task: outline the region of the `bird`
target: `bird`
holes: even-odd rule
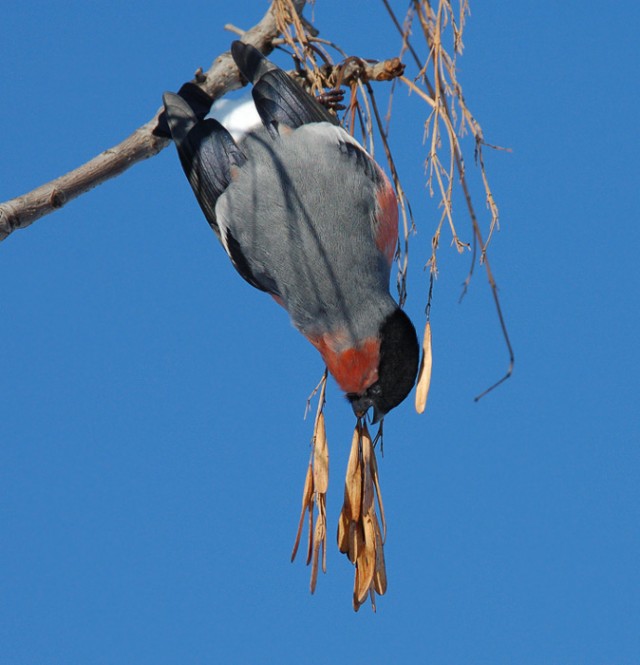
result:
[[[267,293],[286,310],[294,327],[318,350],[328,370],[345,395],[358,419],[371,412],[371,422],[376,423],[405,399],[414,386],[418,369],[419,346],[414,325],[389,292],[390,273],[398,238],[398,206],[393,188],[382,168],[323,105],[251,45],[234,40],[230,54],[244,78],[252,84],[252,96],[260,122],[242,137],[233,137],[220,121],[196,111],[180,94],[165,93],[163,97],[167,123],[181,163],[201,209],[238,273],[252,286]]]

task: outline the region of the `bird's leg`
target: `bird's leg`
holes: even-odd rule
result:
[[[336,112],[340,110],[344,110],[346,108],[342,103],[344,96],[344,91],[339,88],[333,88],[318,95],[315,99],[322,105],[329,110]]]

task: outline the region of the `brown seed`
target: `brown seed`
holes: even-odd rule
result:
[[[387,584],[386,569],[384,557],[384,547],[379,525],[377,519],[374,515],[375,521],[376,545],[376,556],[375,571],[373,579],[373,586],[376,592],[380,595],[384,595],[387,588]]]
[[[361,604],[366,598],[372,583],[375,570],[376,557],[375,556],[375,536],[372,519],[368,516],[364,516],[364,547],[359,551],[356,563],[357,569],[357,581],[355,591],[357,601]]]
[[[363,484],[362,495],[362,514],[366,516],[373,510],[374,500],[374,492],[373,481],[371,471],[371,460],[373,451],[371,439],[365,423],[362,429],[362,435],[361,439],[362,453]]]
[[[326,535],[326,527],[324,514],[320,511],[316,518],[313,540],[313,558],[311,572],[310,589],[311,593],[314,593],[316,587],[318,571],[319,552],[321,547],[325,541]],[[326,564],[324,568],[326,572]]]
[[[306,566],[311,562],[313,543],[313,500],[308,507],[308,532],[307,551]]]
[[[343,508],[339,516],[338,525],[337,540],[339,551],[344,554],[348,554],[349,550],[349,523],[350,521]]]
[[[320,412],[316,421],[314,437],[313,467],[314,479],[314,487],[315,491],[323,494],[327,492],[329,475],[329,456],[326,435],[324,414]]]
[[[326,494],[319,494],[317,498],[317,502],[319,514],[322,518],[322,540],[321,544],[322,556],[322,567],[323,573],[326,573],[326,522]]]
[[[322,570],[326,575],[327,568],[327,564],[326,553],[327,549],[326,542],[326,534],[322,542]]]
[[[357,612],[362,604],[362,600],[361,602],[358,595],[358,591],[360,580],[360,573],[358,568],[356,567],[354,582],[353,601],[353,609]]]
[[[416,389],[415,404],[416,411],[420,414],[424,412],[426,405],[430,386],[432,366],[432,353],[431,330],[430,322],[427,321],[425,328],[422,347],[423,351]]]
[[[313,479],[312,464],[310,462],[306,473],[302,499],[302,505],[300,517],[294,545],[291,557],[291,561],[293,561],[297,553],[302,531],[305,513],[311,504],[312,506],[313,488]]]
[[[352,563],[356,563],[357,560],[364,548],[364,534],[362,524],[351,520],[349,527],[349,545],[348,558]]]
[[[376,537],[375,513],[371,513],[364,516],[363,523],[363,529],[365,544],[365,549],[369,555],[371,555],[375,560]]]
[[[344,504],[343,509],[349,519],[357,521],[360,517],[362,490],[362,470],[360,458],[360,428],[356,426],[352,440],[352,445],[348,462],[345,481]]]
[[[384,543],[386,539],[386,522],[382,497],[379,479],[377,463],[375,453],[375,449],[372,448],[371,455],[371,474],[376,492],[377,500],[380,510],[380,514],[382,529],[382,542]]]

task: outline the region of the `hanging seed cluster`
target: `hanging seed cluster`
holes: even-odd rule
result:
[[[383,546],[386,535],[386,524],[374,449],[366,424],[359,420],[355,428],[345,481],[344,501],[338,524],[338,547],[356,567],[353,597],[353,605],[356,612],[369,596],[375,612],[375,594],[383,595],[386,591],[387,583]],[[376,512],[376,496],[380,511],[382,530]]]
[[[297,554],[306,513],[308,516],[308,538],[306,564],[312,563],[310,587],[311,593],[314,593],[317,581],[320,553],[322,554],[322,571],[326,574],[326,495],[328,487],[329,458],[324,415],[321,409],[324,402],[324,385],[323,387],[320,404],[315,423],[311,458],[307,470],[303,492],[301,513],[291,558],[292,562]],[[317,511],[314,527],[314,507]]]
[[[344,501],[338,524],[338,547],[356,567],[353,597],[353,605],[356,612],[369,596],[375,611],[375,594],[385,594],[387,582],[383,548],[386,532],[386,525],[374,448],[366,424],[359,420],[355,427],[345,481]],[[306,565],[311,564],[310,591],[315,592],[319,567],[326,573],[326,494],[328,487],[328,451],[324,415],[320,409],[315,423],[312,453],[305,479],[300,517],[291,559],[296,557],[306,516],[308,524],[307,552]],[[380,521],[376,512],[376,498],[380,511]]]

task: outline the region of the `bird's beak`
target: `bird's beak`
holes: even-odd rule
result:
[[[384,417],[385,413],[381,412],[374,404],[373,409],[373,415],[372,424],[376,424],[381,421]]]
[[[376,424],[382,420],[386,414],[386,412],[379,408],[371,397],[365,395],[353,399],[351,403],[353,411],[357,418],[363,418],[371,408],[373,409],[372,416],[372,424]]]
[[[366,413],[372,405],[371,400],[366,397],[362,396],[360,397],[355,397],[351,402],[352,409],[357,418],[361,418],[365,416]]]

